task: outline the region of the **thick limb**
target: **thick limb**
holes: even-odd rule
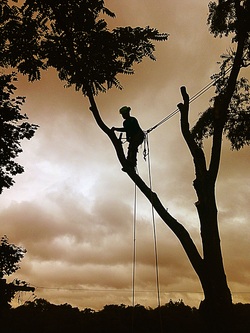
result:
[[[175,234],[181,243],[194,269],[198,275],[201,281],[202,280],[203,270],[203,261],[198,251],[187,230],[173,217],[169,214],[167,210],[163,205],[156,194],[152,191],[135,171],[133,168],[125,168],[128,166],[120,141],[116,137],[113,130],[107,127],[104,123],[101,118],[93,96],[90,93],[89,98],[91,106],[91,110],[97,124],[109,137],[116,151],[119,160],[122,166],[126,171],[128,175],[131,179],[148,199],[152,204],[157,213]]]

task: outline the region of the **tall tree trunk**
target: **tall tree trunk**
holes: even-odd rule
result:
[[[214,191],[214,186],[209,183],[207,179],[207,183],[203,184],[203,194],[199,193],[200,200],[196,204],[200,220],[203,249],[203,261],[204,259],[203,273],[201,277],[201,281],[204,292],[204,301],[201,302],[200,309],[201,313],[205,319],[207,326],[211,332],[228,332],[228,330],[232,324],[232,299],[230,290],[228,286],[224,267],[219,234],[217,216],[217,210]],[[201,191],[198,188],[196,179],[195,186],[197,192]]]
[[[230,291],[228,286],[223,262],[218,225],[216,200],[215,197],[215,183],[218,171],[221,149],[222,134],[224,122],[218,119],[215,132],[212,156],[213,160],[210,164],[209,170],[207,170],[205,156],[203,150],[198,146],[190,132],[188,119],[189,107],[189,97],[184,86],[181,89],[183,100],[178,106],[181,113],[181,127],[183,136],[193,157],[195,169],[196,177],[194,181],[194,186],[198,199],[196,206],[200,220],[201,234],[203,249],[203,259],[202,272],[199,276],[204,292],[205,298],[200,307],[201,311],[205,316],[207,326],[211,332],[223,332],[227,330],[229,322],[230,315],[232,308],[232,300]]]

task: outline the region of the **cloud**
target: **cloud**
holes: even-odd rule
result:
[[[37,286],[36,295],[57,303],[70,303],[74,306],[100,308],[106,304],[116,303],[132,304],[133,228],[135,186],[122,171],[109,140],[97,127],[92,117],[87,99],[72,89],[63,89],[63,83],[57,80],[53,70],[43,73],[42,81],[31,84],[20,77],[18,93],[28,97],[24,109],[32,122],[41,125],[35,137],[23,144],[24,151],[18,159],[25,168],[25,173],[17,177],[15,186],[1,195],[0,232],[7,235],[10,241],[27,249],[27,253],[16,276]],[[123,91],[113,90],[97,97],[96,101],[107,126],[118,126],[123,122],[117,110],[123,105],[131,105],[133,114],[138,118],[143,129],[149,129],[173,111],[181,100],[179,87],[186,84],[190,97],[201,89],[217,69],[220,52],[230,43],[211,37],[206,26],[207,4],[197,0],[168,2],[161,0],[156,5],[152,1],[136,2],[131,0],[116,2],[106,0],[106,6],[117,13],[117,19],[112,21],[112,25],[155,26],[161,31],[171,33],[168,42],[156,44],[156,62],[148,60],[136,67],[136,75],[122,77]],[[248,291],[249,268],[248,210],[249,186],[247,180],[249,165],[249,147],[237,153],[230,151],[229,145],[224,143],[217,192],[222,246],[228,280],[233,291]],[[194,203],[197,199],[192,186],[195,175],[191,156],[181,135],[179,125],[179,113],[149,134],[151,171],[153,187],[166,207],[187,229],[202,253],[198,218]],[[202,297],[200,284],[178,240],[156,214],[157,238],[162,303],[182,298],[186,304],[198,306]],[[157,307],[155,285],[155,258],[152,226],[151,205],[137,189],[136,196],[136,302]],[[192,125],[200,113],[209,106],[209,99],[214,92],[210,91],[191,104],[190,119]],[[148,163],[143,161],[143,148],[139,151],[138,164],[140,175],[148,183]],[[245,299],[244,295],[234,293],[235,301]]]

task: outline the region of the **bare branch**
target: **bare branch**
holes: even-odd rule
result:
[[[181,88],[181,92],[183,99],[184,103],[180,103],[177,105],[180,111],[181,117],[181,128],[183,136],[188,146],[192,156],[193,156],[196,172],[196,174],[204,174],[206,171],[206,165],[205,156],[202,149],[198,146],[193,137],[190,131],[189,120],[188,122],[189,110],[189,96],[186,91],[186,89],[183,85]]]

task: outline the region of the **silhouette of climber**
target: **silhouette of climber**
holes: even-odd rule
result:
[[[112,130],[119,132],[125,132],[126,134],[126,138],[129,143],[128,149],[127,160],[128,161],[130,166],[134,168],[137,164],[137,156],[138,148],[142,143],[144,139],[144,133],[139,124],[137,119],[135,117],[131,117],[130,114],[131,108],[127,106],[123,106],[119,111],[124,120],[123,125],[123,127],[121,128],[112,127]]]

